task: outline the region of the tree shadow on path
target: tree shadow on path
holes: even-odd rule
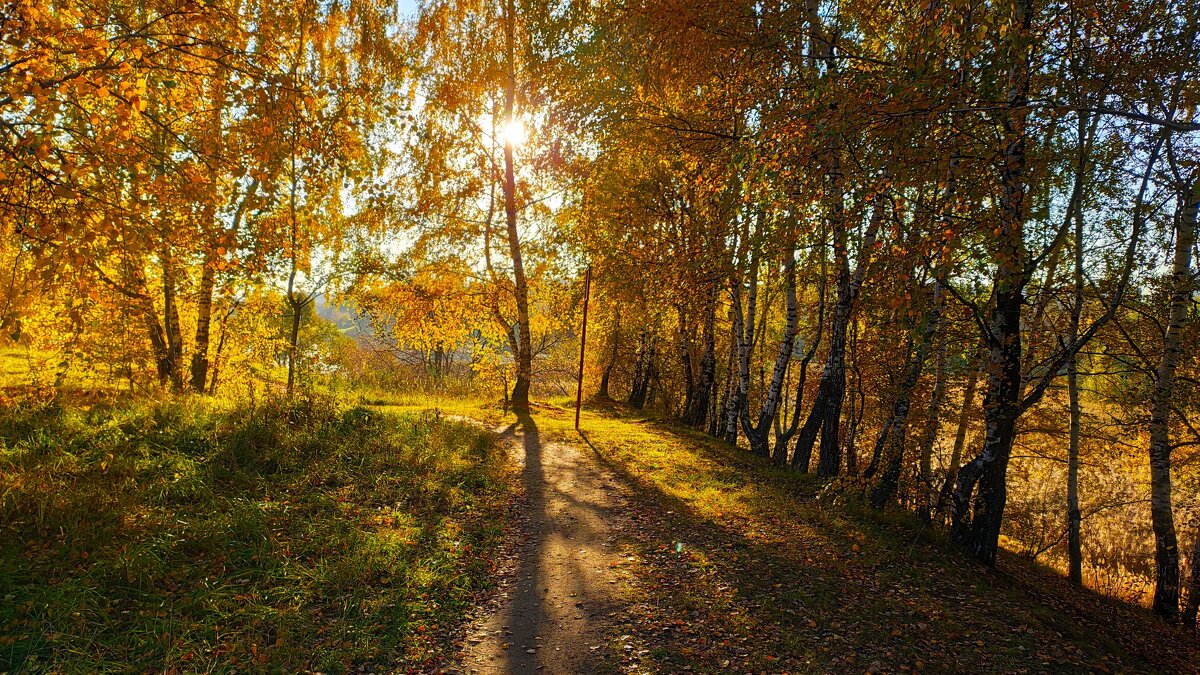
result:
[[[523,462],[521,479],[525,493],[525,538],[518,550],[515,571],[499,611],[484,622],[482,642],[467,655],[464,664],[486,673],[586,673],[612,671],[618,660],[610,651],[610,625],[623,607],[617,569],[620,561],[613,542],[614,521],[622,516],[624,503],[622,492],[588,452],[564,443],[545,443],[533,418],[527,413],[518,413],[518,419],[500,434],[518,440]]]
[[[546,610],[539,590],[542,580],[542,567],[539,563],[543,553],[545,538],[540,531],[547,518],[545,507],[545,476],[542,461],[542,447],[537,424],[527,412],[520,412],[516,423],[508,428],[510,432],[520,428],[524,461],[522,480],[528,506],[529,537],[522,547],[504,623],[510,633],[506,637],[511,645],[505,652],[504,671],[510,673],[537,672],[539,664],[536,654],[528,654],[527,649],[536,649],[539,629],[546,621]]]

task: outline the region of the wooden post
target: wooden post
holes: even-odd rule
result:
[[[579,431],[580,425],[580,416],[582,397],[582,391],[584,375],[584,363],[586,342],[588,307],[590,289],[591,269],[589,264],[585,274],[585,292],[584,299],[580,351],[576,406],[575,417],[575,429]]]

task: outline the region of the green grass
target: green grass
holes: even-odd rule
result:
[[[489,436],[469,426],[428,415],[383,413],[360,407],[340,408],[330,403],[266,403],[252,410],[195,398],[152,404],[64,406],[54,402],[11,403],[0,414],[0,672],[130,672],[168,669],[344,672],[353,669],[426,669],[452,651],[455,632],[494,570],[492,558],[503,536],[513,486],[510,463]]]

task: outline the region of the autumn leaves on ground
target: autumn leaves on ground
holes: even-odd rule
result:
[[[1071,589],[1054,573],[1006,556],[997,571],[985,573],[915,521],[877,516],[840,498],[818,479],[778,469],[720,441],[610,404],[590,405],[575,433],[572,410],[542,404],[520,419],[488,403],[370,397],[351,405],[330,400],[268,401],[238,409],[195,398],[160,403],[27,401],[8,409],[1,423],[4,528],[0,668],[11,672],[154,671],[505,672],[547,672],[1188,672],[1195,666],[1196,644],[1138,608]],[[525,561],[550,535],[529,525],[530,510],[545,509],[556,490],[569,499],[542,519],[553,527],[574,528],[591,501],[605,501],[603,562],[570,554]],[[519,598],[523,575],[571,576],[555,611],[548,581],[540,578]],[[528,616],[551,615],[522,634],[504,605],[524,602]],[[565,448],[578,455],[569,466],[552,460]],[[476,656],[489,640],[496,653]],[[571,572],[595,564],[597,575]]]

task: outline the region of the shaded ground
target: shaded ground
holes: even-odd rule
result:
[[[632,523],[644,598],[631,612],[633,633],[651,648],[641,668],[659,672],[1149,672],[1200,673],[1196,638],[1159,623],[1143,609],[1070,588],[1060,576],[1011,555],[1003,556],[998,570],[987,570],[953,551],[934,533],[903,517],[882,517],[859,509],[813,478],[769,466],[745,452],[672,425],[631,418],[592,425],[587,437],[597,456],[636,488]]]
[[[1070,588],[1060,576],[1011,555],[1002,556],[999,571],[982,568],[948,547],[939,535],[902,516],[879,516],[856,507],[812,477],[768,466],[749,454],[696,433],[610,407],[584,415],[583,435],[573,431],[569,411],[541,409],[520,442],[530,507],[527,535],[512,582],[498,611],[488,614],[467,645],[465,667],[481,673],[535,672],[568,673],[609,672],[667,673],[952,672],[1040,673],[1081,672],[1200,672],[1195,638],[1157,622],[1145,610]]]

